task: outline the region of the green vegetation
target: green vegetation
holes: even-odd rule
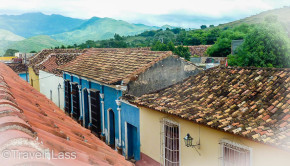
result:
[[[219,37],[213,46],[207,49],[207,53],[209,56],[216,57],[225,57],[231,54],[231,44],[232,40],[239,40],[244,39],[246,35],[253,27],[253,25],[243,24],[233,28],[225,29],[221,32]]]
[[[20,51],[13,49],[7,49],[4,55],[2,56],[5,57],[10,57],[16,55],[14,54]]]
[[[181,57],[185,58],[186,60],[190,60],[190,57],[191,55],[188,47],[179,46],[175,47],[176,46],[172,43],[174,42],[170,42],[167,44],[162,43],[160,41],[156,42],[152,47],[151,50],[156,51],[171,51],[175,54],[180,56]]]
[[[244,42],[237,50],[237,54],[233,56],[233,55],[229,56],[229,65],[238,66],[250,66],[265,67],[288,68],[290,67],[290,42],[284,30],[280,27],[276,25],[272,24],[260,24],[255,26],[254,26],[252,30],[246,35]]]
[[[50,36],[40,35],[42,36],[37,36],[33,37],[20,41],[16,42],[11,45],[7,46],[7,49],[15,49],[20,51],[21,52],[39,51],[40,51],[43,49],[59,46],[60,46],[63,44],[59,42],[49,37]]]
[[[92,47],[105,48],[115,47],[119,48],[124,47],[151,47],[159,41],[160,43],[167,44],[171,42],[176,46],[181,45],[196,45],[205,44],[209,45],[214,43],[217,39],[222,31],[219,27],[212,28],[208,28],[203,30],[194,30],[186,31],[185,29],[179,28],[170,29],[168,28],[164,30],[162,29],[154,30],[150,30],[146,31],[134,36],[121,36],[118,34],[116,39],[116,35],[112,39],[96,41],[90,40],[78,45],[76,44],[68,46],[71,47],[88,48]]]

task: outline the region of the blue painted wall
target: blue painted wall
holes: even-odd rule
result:
[[[17,75],[21,76],[20,77],[26,81],[26,73],[21,73]],[[29,74],[27,73],[28,83],[29,81]]]
[[[140,121],[139,110],[138,108],[122,102],[121,105],[122,110],[121,111],[121,122],[122,126],[121,130],[122,134],[122,139],[123,153],[125,153],[125,122],[126,122],[133,126],[137,128],[137,134],[136,145],[137,147],[135,153],[134,151],[135,159],[136,160],[140,160]],[[123,142],[124,140],[124,144]]]
[[[116,102],[122,95],[122,91],[116,89],[105,85],[101,85],[97,83],[88,81],[84,79],[80,79],[74,76],[70,76],[69,74],[64,74],[62,78],[70,80],[71,82],[75,82],[81,85],[83,90],[85,88],[90,89],[94,89],[99,90],[101,94],[102,92],[104,95],[104,115],[102,115],[102,110],[101,112],[101,116],[104,117],[105,130],[109,131],[108,130],[108,124],[107,119],[108,109],[112,109],[114,113],[115,127],[115,137],[116,141],[119,139],[119,128],[118,109],[117,111],[118,106]],[[124,156],[125,154],[125,122],[126,122],[132,125],[137,128],[137,136],[136,145],[137,149],[134,153],[135,157],[135,161],[140,159],[140,137],[139,116],[139,109],[128,104],[122,102],[120,107],[121,109],[121,140],[123,151]],[[87,104],[85,104],[85,108],[84,111],[88,113],[89,107],[88,109]],[[101,125],[103,129],[103,122],[101,122]],[[87,102],[86,97],[84,101],[85,103]],[[116,142],[116,146],[117,146],[118,142]],[[100,100],[102,101],[101,97]],[[101,120],[103,119],[102,117]]]

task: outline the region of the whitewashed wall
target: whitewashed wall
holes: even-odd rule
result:
[[[46,96],[50,100],[52,96],[52,100],[58,107],[60,104],[60,107],[63,111],[64,109],[64,82],[63,78],[47,72],[40,70],[39,72],[39,76],[40,92]],[[58,92],[58,87],[59,83],[61,85],[61,89],[59,89],[59,95]],[[51,97],[51,92],[49,91],[52,91],[52,95]],[[60,98],[60,102],[59,104],[59,100]]]

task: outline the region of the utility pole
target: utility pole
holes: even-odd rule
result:
[[[25,54],[25,61],[26,75],[26,82],[28,82],[28,68],[26,62],[26,52]]]

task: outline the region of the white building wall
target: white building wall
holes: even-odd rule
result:
[[[39,76],[40,92],[45,95],[48,99],[52,99],[53,102],[63,110],[64,110],[64,82],[63,78],[47,72],[40,70],[39,72]],[[60,83],[61,87],[59,90],[59,95],[58,92],[58,87]],[[59,102],[60,100],[60,104]]]

